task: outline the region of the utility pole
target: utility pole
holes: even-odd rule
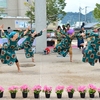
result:
[[[79,8],[79,28],[81,24],[80,21],[81,23],[81,10],[85,9],[80,7]]]
[[[85,9],[85,22],[87,22],[87,15],[86,17],[87,13],[87,10],[88,6],[86,6]]]

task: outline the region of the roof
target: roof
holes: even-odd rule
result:
[[[96,22],[94,23],[89,23],[84,26],[84,28],[92,28],[100,22]]]

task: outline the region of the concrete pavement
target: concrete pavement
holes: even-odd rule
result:
[[[81,60],[82,57],[81,50],[77,49],[78,48],[73,48],[73,60],[72,64],[69,60],[69,55],[66,57],[57,57],[57,54],[55,53],[51,53],[48,55],[39,54],[35,54],[35,63],[31,62],[31,59],[26,59],[23,51],[18,51],[17,54],[18,58],[20,62],[21,68],[21,73],[17,72],[17,69],[15,65],[12,66],[4,65],[0,63],[0,86],[3,86],[5,89],[3,98],[0,98],[0,100],[11,100],[10,95],[8,91],[8,87],[12,85],[15,85],[20,86],[24,84],[26,84],[32,87],[35,85],[39,84],[43,87],[45,85],[52,86],[53,88],[53,90],[51,94],[51,98],[49,100],[58,100],[56,96],[55,89],[56,86],[59,85],[63,85],[66,87],[70,85],[72,85],[76,88],[80,85],[84,85],[88,86],[90,83],[95,85],[98,87],[100,87],[100,77],[99,79],[100,73],[100,64],[98,63],[94,65],[96,66],[91,66],[87,63],[83,63]],[[97,91],[94,99],[90,99],[87,91],[86,98],[82,100],[99,100],[98,94]],[[16,96],[16,100],[23,100],[21,90],[19,90]],[[74,98],[71,99],[73,100],[81,100],[78,92],[76,91],[74,94]],[[23,99],[26,100],[34,100],[34,97],[32,91],[30,91],[28,97],[29,98]],[[64,90],[62,98],[62,100],[70,100],[67,95],[67,92]],[[43,92],[42,93],[41,91],[39,100],[47,100],[49,99],[46,99]],[[36,64],[36,66],[33,65]]]

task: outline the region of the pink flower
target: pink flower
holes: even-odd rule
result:
[[[97,88],[95,88],[97,87],[92,84],[89,84],[88,89],[89,87],[89,92],[90,94],[95,93]]]
[[[100,87],[97,89],[98,93],[100,93]]]
[[[25,93],[29,92],[30,89],[28,85],[24,84],[26,85],[22,85],[20,88],[20,90],[23,92],[27,92]]]
[[[66,90],[67,92],[71,92],[74,93],[75,89],[74,90],[74,86],[71,85],[67,87]]]
[[[0,88],[0,92],[4,92],[4,89],[1,85]]]
[[[85,93],[86,91],[86,86],[79,86],[77,90],[81,93]]]
[[[32,89],[33,92],[39,94],[41,91],[42,87],[39,85],[35,85]]]
[[[8,89],[10,93],[16,93],[18,90],[18,86],[10,86]]]
[[[58,93],[62,94],[63,90],[64,90],[64,86],[62,86],[58,85],[55,89],[55,92]]]
[[[53,88],[45,85],[43,88],[43,92],[47,93],[51,93],[52,89]]]

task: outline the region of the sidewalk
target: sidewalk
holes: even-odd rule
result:
[[[0,98],[0,100],[11,100],[10,95],[8,91],[8,87],[14,85],[20,86],[24,84],[26,84],[30,86],[31,88],[35,85],[39,84],[43,87],[45,85],[52,86],[53,88],[53,90],[51,94],[51,98],[48,100],[59,100],[56,98],[55,87],[58,85],[63,85],[66,87],[70,85],[72,85],[76,88],[80,85],[84,85],[88,86],[90,83],[95,85],[98,87],[100,87],[100,82],[99,78],[100,74],[100,64],[98,63],[93,67],[92,67],[87,63],[83,63],[81,60],[82,57],[81,50],[77,49],[73,49],[73,63],[69,62],[69,56],[64,58],[65,57],[57,57],[57,54],[55,53],[51,53],[50,55],[36,54],[35,55],[35,62],[36,66],[35,67],[33,62],[31,62],[31,59],[26,59],[23,51],[18,51],[17,54],[18,58],[20,62],[21,67],[21,71],[19,74],[15,65],[12,66],[4,65],[0,63],[0,86],[2,86],[5,88],[4,97],[2,98]],[[100,98],[98,97],[98,93],[97,91],[94,99],[90,99],[87,91],[86,98],[82,100],[99,100]],[[80,97],[79,92],[78,94],[77,89],[72,100],[81,100],[81,98]],[[64,89],[63,95],[61,100],[70,100],[67,95],[67,93]],[[28,97],[29,98],[23,99],[26,100],[34,100],[34,97],[32,91],[30,91]],[[16,100],[23,100],[20,90],[19,90],[16,96]],[[47,100],[49,99],[45,99],[45,97],[44,93],[41,92],[40,94],[40,98],[36,100]]]

